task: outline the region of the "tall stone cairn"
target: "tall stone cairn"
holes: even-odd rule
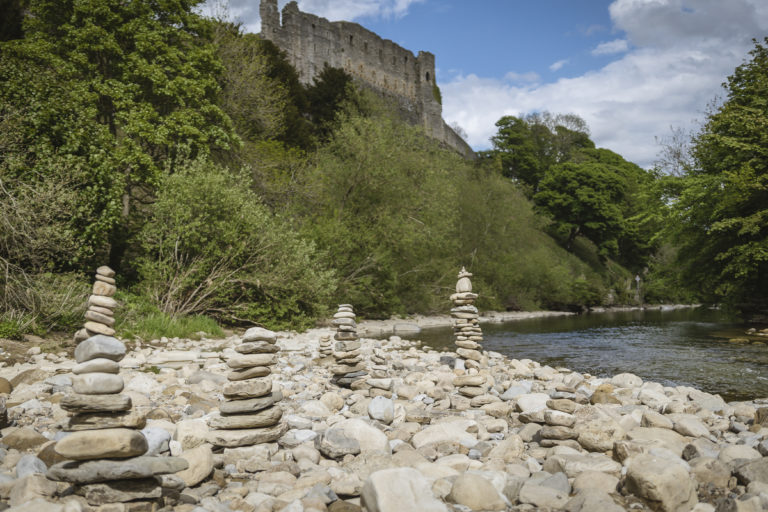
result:
[[[361,345],[356,332],[356,317],[352,305],[342,303],[334,315],[332,323],[336,327],[337,331],[334,336],[333,355],[336,363],[330,367],[333,374],[331,382],[341,387],[351,387],[353,383],[366,375],[365,366],[362,362]]]
[[[451,311],[455,336],[456,353],[467,361],[465,363],[468,368],[479,368],[483,360],[482,347],[480,343],[483,342],[482,331],[478,321],[478,309],[473,305],[478,295],[472,292],[472,285],[470,279],[471,275],[463,266],[458,275],[458,280],[456,286],[456,293],[450,296],[454,306]]]
[[[115,293],[114,272],[107,267],[99,267],[93,294],[90,298],[85,327],[88,333],[95,333],[77,345],[74,355],[77,363],[72,369],[72,391],[61,398],[60,407],[72,414],[62,427],[67,434],[55,444],[54,451],[66,460],[50,467],[46,475],[51,480],[75,483],[75,493],[84,497],[90,505],[143,501],[156,501],[163,496],[160,476],[188,469],[188,462],[182,458],[147,456],[149,445],[141,431],[146,421],[145,411],[134,410],[133,400],[129,394],[123,394],[124,382],[121,376],[119,362],[127,354],[125,345],[111,335],[115,331],[100,317],[111,317],[116,304],[110,296]]]
[[[282,391],[273,391],[272,375],[272,367],[276,364],[279,348],[276,344],[276,334],[269,330],[257,327],[246,330],[240,344],[234,348],[238,355],[229,359],[226,364],[231,368],[227,382],[223,388],[224,401],[220,403],[218,415],[214,414],[209,418],[208,423],[211,428],[208,439],[213,445],[227,447],[240,447],[275,441],[287,431],[287,425],[280,422],[284,411],[278,406],[282,398]]]
[[[116,292],[115,279],[115,271],[107,266],[101,266],[96,271],[95,281],[93,285],[92,294],[88,300],[88,308],[85,314],[85,322],[83,328],[75,334],[75,341],[79,342],[98,334],[109,336],[115,335],[114,324],[114,311],[118,303],[112,298]]]

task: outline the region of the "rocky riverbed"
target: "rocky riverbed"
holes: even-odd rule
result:
[[[59,511],[96,510],[261,511],[310,512],[367,510],[371,512],[517,510],[617,511],[621,510],[704,511],[756,511],[768,508],[768,400],[732,403],[689,387],[666,387],[626,373],[605,379],[489,352],[481,368],[465,370],[456,353],[435,351],[392,335],[388,340],[361,338],[362,362],[370,371],[348,389],[331,384],[333,357],[320,355],[320,337],[333,334],[331,329],[316,329],[303,333],[278,333],[277,361],[272,368],[273,393],[281,393],[280,437],[276,442],[225,448],[208,422],[218,416],[231,359],[242,339],[166,340],[131,344],[119,367],[133,405],[130,422],[144,433],[155,473],[166,455],[187,460],[182,472],[157,476],[163,493],[147,498],[140,485],[101,489],[101,505],[94,505],[69,482],[54,480],[63,457],[53,449],[69,417],[61,402],[71,391],[74,361],[68,352],[43,353],[31,346],[24,362],[0,366],[0,510]],[[111,492],[122,501],[135,495],[141,502],[110,503]],[[105,471],[83,465],[81,471]],[[113,464],[108,471],[127,473]]]

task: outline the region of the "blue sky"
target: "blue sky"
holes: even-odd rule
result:
[[[613,150],[644,167],[651,166],[659,151],[658,140],[670,135],[672,127],[693,131],[704,117],[707,106],[722,92],[721,84],[753,47],[751,39],[768,37],[768,0],[299,0],[299,9],[334,20],[354,21],[416,53],[423,49],[436,55],[437,78],[443,94],[443,118],[464,128],[474,149],[486,149],[495,130],[494,123],[504,115],[520,115],[541,110],[578,114],[587,121],[596,144]],[[208,0],[209,4],[224,5],[230,16],[243,24],[245,31],[259,32],[258,0]]]

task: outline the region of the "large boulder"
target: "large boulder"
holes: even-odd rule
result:
[[[403,512],[407,511],[432,512],[448,512],[446,505],[433,496],[430,482],[418,471],[412,468],[404,467],[380,470],[371,474],[363,486],[361,493],[361,501],[369,512]]]
[[[492,483],[478,475],[470,473],[465,473],[455,479],[449,495],[447,497],[449,501],[468,507],[474,511],[483,510],[491,511],[506,510],[506,505],[505,500],[499,493]]]
[[[624,482],[624,486],[627,491],[649,501],[653,509],[665,512],[687,512],[697,504],[696,485],[684,467],[680,464],[670,462],[670,460],[646,454],[641,454],[629,459],[627,466],[627,473]]]

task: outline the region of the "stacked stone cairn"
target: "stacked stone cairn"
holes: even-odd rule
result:
[[[321,335],[319,342],[319,353],[321,357],[325,357],[333,355],[333,344],[331,341],[331,335]]]
[[[458,275],[458,280],[456,286],[456,292],[450,298],[454,306],[451,311],[455,336],[456,351],[458,355],[465,359],[466,368],[481,368],[484,360],[481,343],[483,339],[482,332],[478,319],[478,311],[474,303],[478,295],[472,292],[472,285],[470,279],[471,275],[463,266]]]
[[[231,370],[223,390],[224,401],[220,403],[218,415],[214,414],[208,420],[209,425],[213,430],[208,434],[211,444],[230,448],[272,442],[281,437],[287,431],[287,425],[280,422],[284,411],[278,406],[283,394],[280,390],[273,391],[272,375],[272,367],[276,364],[279,348],[276,344],[276,334],[266,329],[256,327],[248,329],[235,349],[238,355],[228,359],[227,364]]]
[[[112,298],[116,292],[115,279],[115,271],[107,266],[101,266],[96,271],[95,281],[93,285],[92,294],[88,300],[88,308],[85,314],[86,321],[83,328],[75,334],[75,342],[79,342],[98,334],[112,336],[116,333],[113,327],[115,322],[114,311],[118,303]]]
[[[334,336],[333,356],[335,360],[335,364],[331,366],[332,377],[331,382],[341,387],[352,387],[353,383],[360,380],[367,375],[364,364],[362,362],[361,347],[356,330],[356,316],[352,306],[348,304],[341,304],[331,323],[338,329]]]
[[[133,410],[132,396],[123,393],[124,383],[121,376],[119,362],[126,355],[126,347],[121,341],[109,335],[98,333],[77,344],[74,355],[77,363],[72,369],[72,392],[63,396],[60,402],[61,408],[72,413],[62,428],[67,434],[55,444],[54,451],[66,460],[50,467],[47,474],[48,479],[75,484],[74,493],[83,496],[90,505],[97,505],[132,502],[131,507],[141,506],[134,501],[146,502],[150,508],[163,496],[163,476],[187,469],[189,464],[183,458],[146,456],[149,448],[148,441],[139,429],[144,427],[146,420],[145,412]],[[114,305],[105,300],[115,292],[114,284],[98,278],[111,277],[115,274],[107,267],[99,267],[93,295],[89,301],[90,307],[108,308],[111,316]],[[94,320],[90,308],[85,327],[91,333],[98,329],[114,333],[111,328]]]
[[[389,375],[389,370],[388,361],[383,350],[379,348],[375,348],[371,357],[372,366],[370,368],[371,377],[376,378],[387,378]]]

